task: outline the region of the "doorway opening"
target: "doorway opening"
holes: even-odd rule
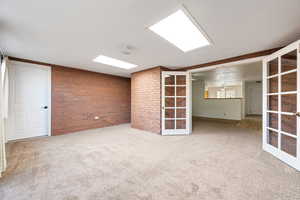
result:
[[[194,72],[192,74],[192,105],[193,127],[196,127],[199,121],[218,121],[222,123],[228,123],[240,127],[248,128],[256,130],[262,130],[262,60],[258,61],[250,62],[239,64],[231,64],[227,65]]]
[[[300,171],[300,113],[299,109],[300,101],[299,91],[300,85],[300,41],[297,41],[268,56],[254,60],[248,60],[238,63],[230,63],[223,66],[219,65],[190,71],[192,74],[192,102],[193,130],[201,128],[201,121],[210,120],[221,120],[231,122],[236,126],[243,128],[261,128],[263,149],[284,162]]]

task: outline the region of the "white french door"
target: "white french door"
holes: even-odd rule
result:
[[[263,149],[298,170],[300,170],[300,120],[300,76],[299,72],[300,64],[300,40],[286,47],[265,58],[263,62]]]
[[[179,135],[190,134],[191,130],[191,103],[190,105],[191,97],[191,86],[190,73],[186,72],[176,72],[166,71],[162,73],[162,135]]]

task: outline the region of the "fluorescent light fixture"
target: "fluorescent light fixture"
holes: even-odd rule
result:
[[[130,69],[138,66],[134,64],[133,64],[123,61],[109,57],[102,55],[100,55],[93,60],[95,62],[96,62],[104,64],[125,69]]]
[[[155,24],[149,27],[149,29],[168,41],[180,49],[185,52],[209,45],[210,43],[208,40],[192,20],[191,16],[190,19],[182,9],[181,9],[167,17]]]

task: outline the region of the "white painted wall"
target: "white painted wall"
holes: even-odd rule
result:
[[[262,113],[262,83],[252,82],[246,82],[245,85],[245,106],[246,114],[257,114],[261,115]]]
[[[200,80],[198,81],[193,81],[192,86],[192,109],[192,115],[195,116],[211,118],[227,119],[236,120],[240,120],[242,119],[243,109],[242,99],[204,99],[204,94],[205,88],[204,81]]]

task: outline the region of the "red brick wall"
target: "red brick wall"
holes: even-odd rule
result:
[[[156,67],[151,69],[138,72],[132,74],[131,81],[131,127],[152,132],[157,133],[161,133],[161,75],[162,67]]]
[[[52,135],[58,135],[88,129],[98,128],[130,122],[130,79],[121,77],[97,73],[62,67],[52,67]],[[94,119],[95,115],[99,117],[99,120]]]

